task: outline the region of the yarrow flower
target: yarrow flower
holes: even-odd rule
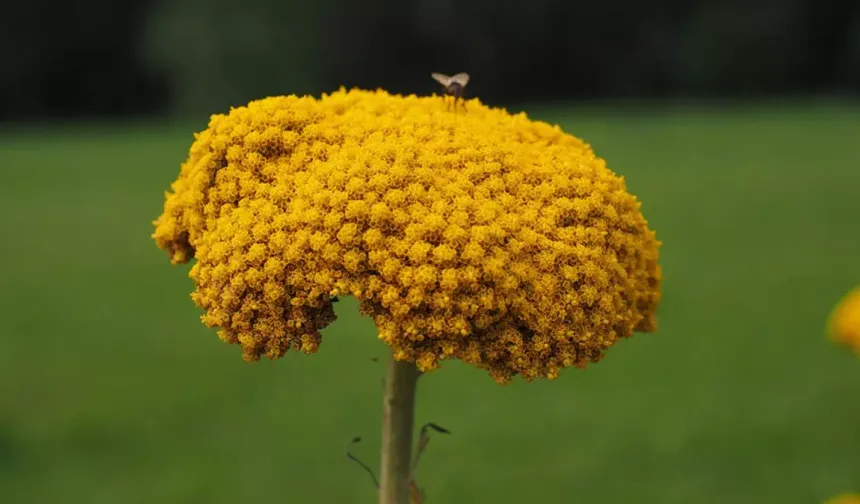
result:
[[[518,375],[527,380],[556,377],[562,368],[597,362],[618,339],[656,330],[655,311],[660,299],[659,243],[640,211],[640,203],[586,143],[554,126],[470,100],[465,111],[449,111],[440,97],[395,96],[382,91],[342,90],[319,98],[290,96],[266,98],[212,117],[207,130],[198,133],[155,225],[154,239],[175,264],[197,259],[189,274],[197,287],[191,298],[205,311],[202,322],[218,329],[221,340],[241,345],[245,360],[278,359],[290,348],[312,353],[318,350],[322,329],[335,320],[331,296],[352,295],[359,300],[361,312],[372,317],[396,359],[414,362],[423,371],[435,370],[443,360],[456,358],[485,369],[501,384]]]
[[[857,287],[846,295],[837,305],[830,316],[829,325],[829,332],[831,337],[836,343],[847,346],[860,355],[860,287]]]
[[[826,501],[824,504],[860,504],[860,494],[842,494]]]

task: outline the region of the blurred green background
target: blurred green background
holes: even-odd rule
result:
[[[564,0],[313,0],[35,0],[10,2],[0,17],[0,119],[181,114],[201,116],[268,95],[318,93],[339,87],[384,88],[392,92],[426,94],[438,90],[429,73],[467,71],[473,76],[468,90],[491,103],[516,104],[542,102],[635,99],[771,98],[822,95],[856,98],[860,92],[860,2],[839,0]]]
[[[382,388],[385,348],[350,298],[336,305],[339,319],[326,330],[320,353],[249,364],[200,323],[186,266],[173,268],[149,236],[170,183],[210,115],[267,95],[332,91],[342,84],[424,95],[437,90],[428,73],[469,71],[472,96],[555,123],[590,143],[643,202],[643,212],[661,240],[665,280],[658,332],[626,339],[586,371],[566,371],[559,380],[497,386],[484,372],[453,362],[420,380],[417,422],[436,421],[454,434],[433,439],[417,474],[431,504],[562,502],[670,504],[817,503],[842,491],[860,491],[860,361],[826,340],[825,323],[833,304],[860,279],[860,2],[809,0],[606,2],[399,0],[297,2],[202,0],[40,0],[10,3],[0,18],[0,311],[0,503],[79,503],[376,502],[370,479],[343,454],[346,440],[363,436],[355,451],[374,468],[378,465]]]
[[[537,107],[533,115],[555,122],[591,143],[644,202],[643,211],[662,240],[666,280],[658,333],[633,337],[612,349],[605,360],[584,371],[567,371],[557,381],[497,385],[483,372],[454,362],[420,380],[417,422],[436,421],[454,433],[433,439],[418,474],[431,502],[752,503],[809,503],[860,486],[860,362],[825,339],[824,323],[833,303],[858,281],[858,212],[860,107],[824,105],[705,108]],[[365,438],[354,450],[375,468],[381,416],[381,383],[385,349],[350,297],[342,302],[317,356],[290,354],[278,362],[243,363],[238,347],[224,344],[199,322],[186,267],[171,267],[149,237],[151,220],[160,213],[163,191],[176,174],[199,123],[72,127],[6,132],[0,141],[0,233],[3,237],[0,302],[4,320],[0,341],[0,484],[4,503],[375,502],[370,478],[344,456],[344,443],[356,434]]]

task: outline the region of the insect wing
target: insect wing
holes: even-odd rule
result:
[[[468,73],[462,72],[464,73],[459,73],[449,78],[451,83],[457,83],[464,87],[468,84],[470,77]]]
[[[431,75],[433,79],[437,81],[444,86],[448,87],[452,81],[452,77],[448,76],[444,74],[434,72]]]

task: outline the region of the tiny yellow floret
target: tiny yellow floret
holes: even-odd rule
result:
[[[437,368],[443,359],[459,359],[487,370],[496,381],[557,377],[563,368],[597,362],[617,340],[656,329],[655,314],[660,298],[659,242],[640,211],[640,202],[585,142],[552,125],[469,100],[465,110],[449,111],[440,97],[395,96],[384,91],[342,90],[318,98],[289,96],[261,99],[212,117],[207,129],[197,134],[155,224],[154,239],[175,264],[196,260],[190,274],[196,288],[191,299],[204,310],[203,323],[218,328],[221,340],[242,346],[245,359],[280,358],[290,348],[312,354],[319,348],[322,330],[335,319],[330,295],[354,294],[398,359],[414,362],[425,372]]]
[[[828,325],[829,334],[832,340],[851,349],[860,356],[860,286],[845,295],[836,306],[831,314]]]

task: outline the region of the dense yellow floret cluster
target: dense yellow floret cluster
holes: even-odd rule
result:
[[[829,331],[832,339],[838,343],[847,346],[860,355],[860,286],[849,293],[838,303],[830,317],[829,324]]]
[[[387,93],[344,89],[321,98],[288,96],[263,99],[212,117],[208,129],[198,134],[156,222],[154,238],[176,264],[197,259],[190,273],[197,287],[192,299],[206,311],[202,322],[216,328],[224,341],[241,344],[246,360],[281,357],[290,347],[313,353],[321,342],[320,330],[335,319],[330,296],[352,295],[359,299],[362,313],[371,316],[397,359],[412,361],[423,371],[435,369],[443,359],[456,358],[484,368],[501,384],[515,376],[556,378],[561,368],[596,362],[619,338],[655,330],[655,312],[660,296],[659,244],[640,211],[640,203],[589,146],[555,126],[486,106],[473,98],[462,111],[448,110],[441,97],[396,96]]]

